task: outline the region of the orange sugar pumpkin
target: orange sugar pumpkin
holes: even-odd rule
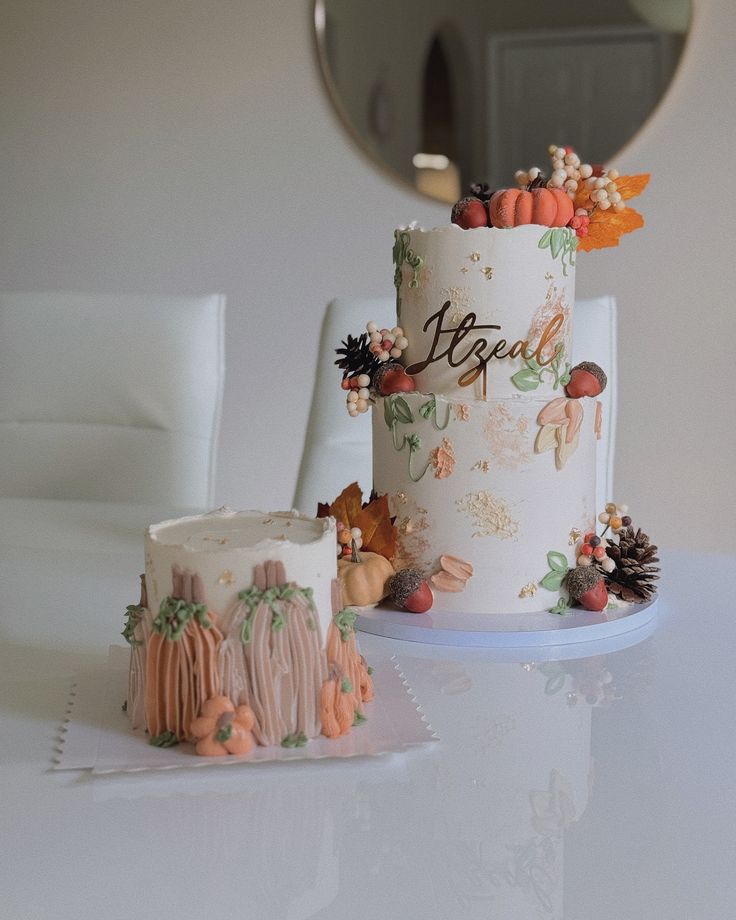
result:
[[[536,224],[551,227],[565,227],[574,214],[574,206],[572,201],[564,190],[557,188],[538,188],[531,191],[516,189],[503,189],[494,193],[489,202],[490,217],[492,226],[500,228],[510,228],[521,225]]]

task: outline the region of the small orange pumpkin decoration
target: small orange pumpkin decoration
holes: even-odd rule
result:
[[[216,696],[204,701],[199,717],[193,720],[190,726],[190,735],[197,740],[196,753],[201,756],[245,755],[251,751],[255,743],[252,732],[255,722],[253,711],[246,705],[235,707],[229,698],[224,696]]]
[[[521,225],[536,224],[551,227],[564,227],[574,215],[574,204],[565,190],[557,188],[538,188],[531,191],[516,189],[502,189],[493,194],[489,203],[490,218],[492,226],[500,228],[510,228]]]

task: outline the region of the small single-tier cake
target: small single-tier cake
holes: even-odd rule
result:
[[[343,609],[335,553],[335,521],[331,518],[313,519],[289,513],[236,512],[225,508],[210,513],[168,521],[148,527],[145,538],[145,574],[141,579],[141,603],[129,607],[124,635],[132,647],[127,708],[133,727],[145,727],[155,744],[165,745],[185,740],[196,741],[199,754],[247,753],[254,743],[299,745],[321,733],[332,737],[345,733],[361,717],[362,703],[373,696],[368,670],[354,643],[352,610]]]

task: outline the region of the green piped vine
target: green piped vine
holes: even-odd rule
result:
[[[125,615],[124,628],[121,634],[127,643],[133,647],[142,645],[143,641],[135,639],[134,633],[137,626],[140,622],[145,612],[145,608],[140,605],[127,605]]]
[[[393,262],[395,267],[394,280],[396,291],[396,304],[397,320],[401,315],[401,295],[400,291],[402,279],[402,269],[404,264],[408,264],[412,270],[412,276],[409,282],[409,288],[417,288],[419,284],[418,273],[424,262],[423,258],[415,253],[410,247],[410,233],[405,230],[396,230],[394,236],[395,240],[393,250]]]
[[[342,641],[347,642],[354,633],[354,627],[358,616],[354,608],[346,607],[333,616],[333,621],[336,627],[340,632]]]
[[[306,735],[302,732],[287,734],[281,742],[281,746],[285,748],[295,748],[304,747],[307,743],[308,740]]]
[[[397,394],[392,394],[384,398],[384,418],[391,432],[394,449],[398,452],[408,447],[409,451],[408,464],[408,476],[414,482],[420,481],[432,464],[429,460],[420,474],[416,475],[413,469],[413,457],[422,448],[422,439],[414,433],[402,436],[398,434],[398,424],[413,424],[415,420],[413,413],[405,398]]]
[[[254,584],[238,593],[239,599],[245,603],[248,608],[248,612],[242,623],[240,634],[241,643],[246,644],[251,641],[252,636],[253,618],[256,610],[261,603],[265,603],[270,609],[272,614],[271,628],[274,632],[281,630],[285,625],[284,605],[297,597],[303,598],[308,604],[310,611],[316,612],[312,588],[299,586],[287,583],[265,589],[260,589]]]
[[[549,228],[543,235],[538,244],[539,249],[549,248],[553,259],[557,259],[560,255],[563,271],[563,275],[567,276],[567,266],[575,267],[575,253],[579,242],[575,231],[568,227]]]
[[[166,731],[158,735],[152,736],[149,740],[149,744],[161,748],[168,748],[178,745],[179,741],[174,731]]]
[[[557,389],[561,386],[565,386],[569,383],[571,365],[566,362],[563,368],[563,362],[565,355],[564,345],[559,343],[552,361],[547,365],[542,366],[533,358],[525,359],[523,368],[511,377],[512,383],[520,390],[525,392],[534,390],[543,383],[545,374],[552,377],[552,389]]]
[[[449,425],[451,418],[451,413],[450,404],[446,402],[446,414],[444,423],[440,424],[437,419],[437,402],[436,397],[433,393],[427,402],[423,403],[419,408],[419,414],[425,419],[430,420],[435,428],[440,431],[445,430]]]
[[[212,623],[207,616],[207,608],[205,604],[191,602],[169,596],[163,599],[157,617],[153,620],[152,627],[155,632],[162,634],[168,639],[174,641],[178,640],[183,633],[192,618],[196,619],[204,629],[211,629]]]

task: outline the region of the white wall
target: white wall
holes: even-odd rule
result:
[[[447,210],[393,185],[356,151],[328,104],[314,58],[308,0],[146,0],[4,0],[0,14],[0,288],[164,292],[227,292],[229,371],[217,497],[236,506],[287,506],[293,490],[309,402],[322,306],[332,296],[390,292],[392,228],[413,218],[430,225],[446,222]],[[732,92],[736,71],[731,45],[736,29],[736,5],[730,0],[696,0],[696,21],[679,76],[658,114],[616,164],[625,171],[652,169],[653,185],[641,202],[649,228],[624,240],[619,250],[580,256],[578,278],[580,296],[615,291],[621,306],[622,371],[618,494],[661,541],[732,550],[736,532],[731,495],[736,447],[730,361],[735,326],[731,279],[734,223],[728,179],[736,146]]]

